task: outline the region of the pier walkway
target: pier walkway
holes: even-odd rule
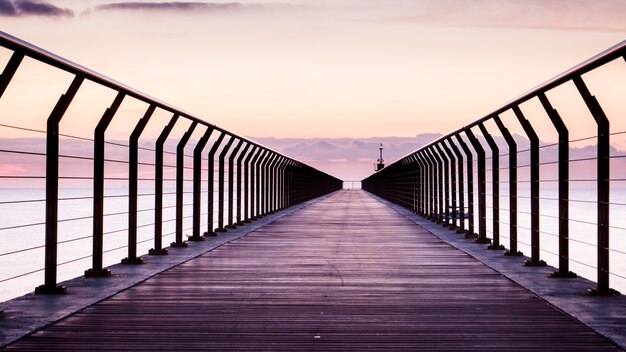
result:
[[[326,198],[158,275],[66,318],[7,347],[8,351],[119,351],[377,351],[616,351],[620,349],[590,329],[472,257],[448,244],[363,191],[339,191]]]

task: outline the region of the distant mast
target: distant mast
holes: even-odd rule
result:
[[[383,144],[381,143],[379,148],[380,152],[380,156],[378,160],[377,159],[376,170],[377,172],[385,167],[383,156]]]

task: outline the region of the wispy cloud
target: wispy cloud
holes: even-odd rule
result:
[[[404,13],[399,15],[388,13],[382,16],[378,16],[376,21],[385,22],[399,22],[461,26],[501,28],[524,28],[549,29],[622,31],[626,30],[626,24],[623,20],[626,16],[626,2],[619,0],[509,0],[505,1],[497,0],[425,0],[416,2],[401,3]]]
[[[96,6],[93,10],[98,11],[182,11],[186,12],[205,11],[210,12],[233,11],[245,9],[250,9],[259,8],[261,5],[245,4],[235,2],[227,3],[201,2],[118,2],[116,3],[109,3]]]
[[[74,16],[74,12],[69,9],[59,7],[43,1],[31,0],[0,0],[0,16],[28,16],[33,15],[38,16],[61,17],[70,17]]]

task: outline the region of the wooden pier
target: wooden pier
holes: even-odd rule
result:
[[[340,191],[325,199],[284,217],[245,236],[151,278],[142,283],[68,317],[7,347],[9,351],[385,351],[621,351],[618,347],[579,322],[470,256],[446,243],[363,191]]]

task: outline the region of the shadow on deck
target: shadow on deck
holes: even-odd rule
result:
[[[296,350],[343,351],[445,351],[471,350],[477,351],[528,350],[555,351],[618,351],[618,347],[586,326],[464,252],[443,241],[424,228],[363,191],[341,191],[260,228],[249,234],[163,272],[139,284],[70,316],[9,346],[7,350],[51,351],[102,350],[292,351]]]

